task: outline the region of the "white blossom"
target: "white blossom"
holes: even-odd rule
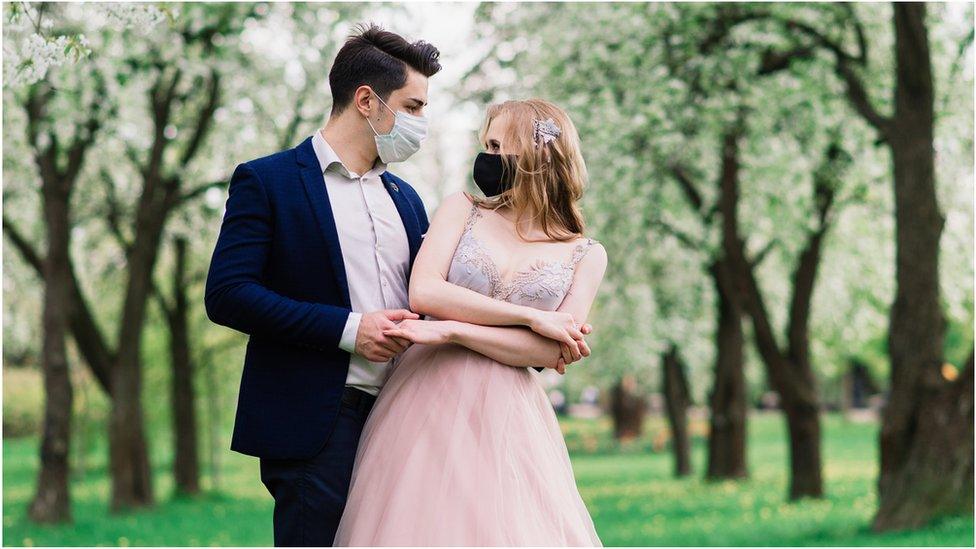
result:
[[[153,4],[137,3],[114,3],[106,4],[98,3],[93,5],[97,7],[108,20],[124,28],[132,28],[143,29],[157,25],[166,19],[166,14],[159,8]]]

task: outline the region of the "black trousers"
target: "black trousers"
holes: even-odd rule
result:
[[[331,546],[345,505],[359,439],[375,397],[357,389],[346,387],[335,428],[317,455],[307,459],[260,459],[261,479],[275,501],[273,521],[275,546]]]

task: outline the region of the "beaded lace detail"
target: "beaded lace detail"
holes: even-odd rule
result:
[[[576,266],[585,255],[588,248],[597,241],[590,238],[576,246],[569,261],[552,261],[540,260],[527,268],[516,272],[509,281],[502,280],[496,264],[480,239],[473,234],[473,225],[483,215],[477,205],[473,205],[455,253],[455,260],[467,266],[469,270],[473,268],[479,269],[489,281],[490,297],[501,300],[510,301],[514,298],[530,301],[540,300],[548,296],[563,296],[569,290]]]

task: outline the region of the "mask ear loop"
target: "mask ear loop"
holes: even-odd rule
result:
[[[380,135],[375,129],[375,128],[370,121],[368,116],[367,115],[366,119],[369,126],[376,136],[380,136]]]
[[[381,104],[393,113],[395,119],[397,113],[391,109],[382,99],[377,93],[371,89],[371,91],[375,97],[379,100]],[[381,136],[375,129],[368,116],[366,116],[367,122],[372,130],[376,136]]]

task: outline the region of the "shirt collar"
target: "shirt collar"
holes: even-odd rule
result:
[[[351,179],[355,177],[342,162],[335,151],[322,135],[322,128],[316,130],[312,138],[312,145],[316,156],[323,174],[331,169],[347,178]],[[386,164],[377,158],[372,168],[363,175],[378,175],[386,171]]]

